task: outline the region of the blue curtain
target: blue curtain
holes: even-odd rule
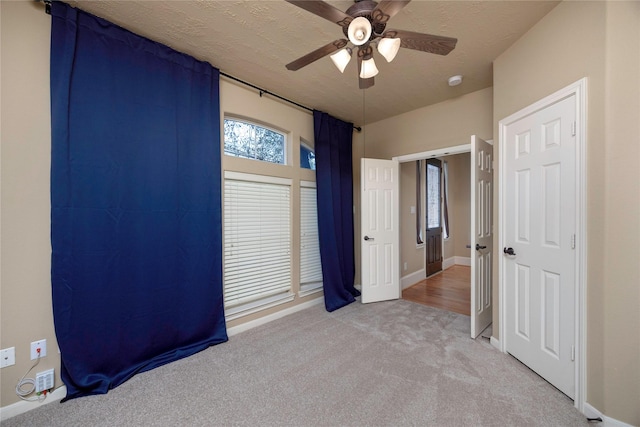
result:
[[[51,76],[52,143],[51,194],[52,291],[55,329],[62,357],[61,376],[68,390],[66,399],[107,392],[136,374],[187,356],[227,340],[222,291],[219,72],[211,66],[136,35],[103,20],[58,2],[52,3]]]
[[[333,311],[353,302],[360,293],[354,286],[355,270],[353,204],[352,132],[354,126],[319,111],[314,111],[314,131],[316,162],[316,170],[319,240],[322,266],[324,298],[327,311]]]

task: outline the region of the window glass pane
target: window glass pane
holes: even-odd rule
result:
[[[435,228],[440,227],[440,171],[438,167],[427,163],[427,228]]]
[[[225,154],[230,156],[265,161],[280,164],[285,164],[285,135],[279,132],[252,123],[231,119],[224,119],[224,150]]]
[[[422,215],[421,210],[422,212],[422,179],[423,181],[422,172],[422,160],[418,160],[416,163],[416,244],[424,244],[423,236],[422,227],[423,229]]]
[[[305,145],[306,144],[300,143],[300,167],[309,169],[314,170],[316,169],[315,160],[315,153],[312,149]]]

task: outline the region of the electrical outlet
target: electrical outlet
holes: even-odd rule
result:
[[[40,392],[54,388],[54,370],[53,368],[46,371],[40,372],[36,374],[35,382],[36,384],[36,392]]]
[[[407,270],[408,266],[407,262],[404,262],[403,269],[406,271]]]
[[[15,347],[10,347],[12,348],[8,348],[0,350],[0,368],[2,368],[10,366],[15,365]]]
[[[40,349],[40,358],[44,357],[47,355],[46,350],[46,339],[42,339],[42,340],[35,341],[31,343],[31,360],[34,360],[38,358],[38,349]]]

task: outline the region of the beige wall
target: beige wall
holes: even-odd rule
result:
[[[49,40],[51,17],[45,14],[42,7],[34,2],[2,2],[0,3],[1,13],[1,143],[1,204],[0,325],[1,329],[0,348],[15,347],[16,364],[0,371],[1,388],[0,405],[5,406],[18,400],[15,393],[15,385],[33,363],[30,359],[30,342],[44,338],[47,342],[47,356],[41,360],[36,371],[56,368],[56,384],[60,385],[60,362],[53,324],[50,276],[51,261],[50,228],[50,108],[49,85]]]
[[[53,367],[56,372],[56,386],[60,386],[60,361],[53,324],[50,272],[51,265],[50,224],[50,123],[49,56],[51,17],[44,13],[42,4],[30,1],[11,2],[0,1],[2,59],[1,68],[1,203],[0,348],[16,347],[16,364],[0,371],[0,406],[5,407],[19,400],[15,393],[16,383],[32,364],[29,358],[29,343],[43,338],[47,339],[47,355],[30,375]],[[313,146],[313,120],[310,112],[259,95],[254,91],[223,80],[220,86],[222,115],[240,116],[268,124],[286,132],[291,142],[288,153],[289,166],[274,165],[242,159],[223,157],[223,169],[292,178],[292,212],[299,212],[299,180],[315,181],[315,173],[292,165],[299,165],[299,141],[301,137]],[[292,215],[293,248],[292,267],[293,292],[299,290],[299,216]],[[259,313],[229,322],[227,327],[233,327],[253,319],[323,296],[316,293]]]
[[[606,150],[605,197],[604,284],[604,364],[603,407],[606,414],[633,425],[640,425],[640,261],[640,172],[640,1],[623,3],[617,2],[607,3],[606,58],[605,120]]]
[[[364,145],[354,152],[354,156],[362,157],[362,152],[369,158],[390,159],[395,156],[410,154],[470,143],[470,136],[474,134],[486,140],[493,139],[492,116],[492,88],[487,88],[476,92],[412,111],[407,113],[366,125],[363,133]],[[376,102],[368,98],[367,102]]]
[[[587,311],[587,402],[611,418],[635,425],[640,425],[640,316],[640,270],[638,266],[640,239],[639,143],[640,91],[640,2],[562,2],[494,62],[494,127],[503,118],[552,93],[584,77],[588,78],[586,163],[587,181],[587,262],[586,289]],[[494,335],[497,330],[497,298],[494,302]]]
[[[416,161],[400,164],[400,265],[401,277],[424,269],[424,245],[417,245],[416,232],[417,211],[416,196]],[[424,208],[421,207],[421,215],[424,216]],[[415,209],[414,213],[411,213],[411,206]],[[406,262],[407,269],[404,267]],[[422,191],[424,195],[424,187]]]

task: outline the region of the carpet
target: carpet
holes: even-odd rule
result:
[[[318,305],[231,337],[228,343],[212,347],[195,355],[138,375],[107,394],[46,405],[3,422],[3,426],[310,426],[586,426],[586,418],[574,408],[572,401],[515,359],[498,351],[482,338],[469,339],[469,317],[401,300],[364,305],[357,302],[331,313]]]

